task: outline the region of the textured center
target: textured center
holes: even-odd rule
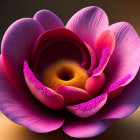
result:
[[[79,64],[73,61],[67,60],[63,60],[61,61],[60,61],[56,63],[51,65],[52,66],[47,67],[43,73],[44,84],[48,87],[49,87],[55,90],[58,87],[62,85],[72,86],[80,88],[85,89],[85,84],[87,80],[90,77],[86,74],[86,70],[82,69]]]
[[[72,79],[73,77],[74,79],[74,73],[72,69],[71,71],[71,69],[66,67],[65,65],[63,68],[62,66],[62,70],[61,68],[59,72],[58,71],[58,76],[61,80],[68,81]]]

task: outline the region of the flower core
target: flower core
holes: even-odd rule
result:
[[[90,77],[86,74],[86,70],[80,67],[80,65],[76,62],[68,60],[63,60],[61,61],[60,61],[51,65],[52,66],[47,67],[43,73],[43,77],[42,75],[44,82],[44,84],[48,87],[52,88],[52,89],[56,90],[56,88],[62,85],[72,86],[77,87],[83,89],[85,89],[85,84],[87,80]]]

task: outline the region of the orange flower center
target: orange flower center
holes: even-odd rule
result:
[[[43,77],[44,83],[46,86],[51,88],[55,90],[56,90],[56,88],[62,85],[78,87],[78,88],[85,89],[85,84],[87,80],[90,77],[86,74],[86,70],[82,68],[81,68],[79,64],[73,61],[67,60],[63,60],[61,61],[60,61],[51,65],[52,66],[47,67],[43,73]]]

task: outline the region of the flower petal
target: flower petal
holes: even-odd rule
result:
[[[98,7],[90,6],[92,7],[87,7],[79,11],[74,15],[72,17],[68,22],[66,26],[66,28],[70,29],[72,31],[76,34],[84,41],[91,46],[94,47],[96,38],[101,31],[107,27],[108,27],[109,23],[108,22],[108,18],[106,14],[103,10]]]
[[[93,115],[99,111],[105,104],[107,100],[107,94],[103,94],[99,96],[86,102],[82,103],[72,106],[67,106],[67,110],[72,113],[79,117],[84,118],[89,117]]]
[[[24,126],[28,128],[33,131],[42,133],[47,132],[49,132],[57,129],[61,127],[64,121],[64,116],[63,118],[62,114],[58,114],[48,109],[42,105],[36,100],[32,97],[28,90],[23,89],[19,91],[19,90],[14,87],[9,81],[6,75],[5,74],[3,67],[1,56],[0,57],[0,110],[10,119],[16,123]]]
[[[56,92],[64,97],[65,103],[67,105],[71,105],[78,104],[78,103],[86,101],[88,98],[89,100],[89,96],[88,94],[85,90],[78,88],[70,86],[59,86],[56,90]]]
[[[106,79],[104,73],[99,74],[101,75],[96,76],[92,76],[89,78],[87,80],[85,84],[85,88],[88,93],[90,96],[90,98],[94,98],[95,97],[99,94],[101,94],[102,88],[103,90],[104,84]]]
[[[41,10],[36,13],[33,18],[35,20],[39,22],[42,26],[44,30],[45,31],[46,31],[57,28],[62,27],[64,27],[64,25],[62,21],[53,13],[51,11],[47,10],[43,9],[45,10]]]
[[[106,87],[107,88],[113,83],[115,83],[119,81],[129,74],[131,74],[132,75],[130,79],[124,84],[124,86],[131,82],[133,80],[137,73],[140,65],[140,40],[136,32],[133,27],[129,24],[124,22],[119,22],[121,23],[117,23],[110,26],[109,29],[110,30],[114,33],[116,40],[115,48],[113,53],[105,70],[106,74],[106,77],[108,77],[108,79]]]
[[[40,82],[37,80],[33,73],[30,69],[26,60],[24,63],[24,74],[25,80],[32,94],[42,103],[48,107],[55,110],[61,110],[64,106],[64,100],[63,96],[60,95],[56,93],[56,92],[49,88],[45,86]]]
[[[115,83],[112,83],[109,87],[104,90],[105,93],[107,93],[109,98],[112,98],[118,96],[121,92],[121,90],[118,94],[118,92],[114,92],[120,88],[125,86],[128,81],[132,78],[132,74],[129,74],[127,75],[126,76]]]
[[[101,56],[99,64],[97,68],[95,69],[94,70],[92,76],[97,76],[101,74],[105,68],[109,60],[111,55],[111,51],[109,47],[105,47],[102,52],[102,56]]]
[[[3,38],[2,43],[1,49],[3,61],[4,61],[4,66],[8,75],[13,82],[14,84],[18,84],[19,87],[20,83],[22,85],[24,85],[24,79],[22,71],[22,68],[24,60],[29,58],[30,57],[32,48],[35,40],[42,32],[43,31],[42,28],[38,22],[30,18],[24,18],[19,20],[18,20],[11,25],[6,32]]]
[[[115,44],[115,39],[114,35],[111,31],[107,30],[104,30],[99,36],[96,41],[94,49],[95,49],[96,56],[98,57],[99,63],[98,67],[94,70],[93,75],[100,75],[103,71],[107,64],[114,50]]]
[[[95,117],[89,118],[84,118],[84,120],[80,118],[75,118],[71,116],[68,118],[67,118],[63,126],[62,127],[63,131],[68,135],[72,137],[79,138],[86,138],[95,136],[99,135],[99,134],[104,132],[109,126],[111,121],[105,120],[100,120],[93,118]]]
[[[90,67],[87,72],[88,75],[91,76],[93,72],[93,71],[97,65],[97,59],[94,49],[93,49],[88,45],[86,44],[87,47],[89,51],[91,58],[91,63]]]
[[[36,42],[33,49],[31,62],[33,62],[33,70],[36,75],[38,73],[41,78],[42,71],[49,65],[59,60],[63,60],[65,59],[70,60],[74,60],[83,66],[82,67],[89,69],[91,61],[90,53],[88,49],[84,43],[79,39],[79,37],[69,30],[64,28],[56,28],[58,29],[51,30],[40,35],[36,41]]]
[[[139,107],[140,103],[140,69],[137,75],[133,81],[128,85],[127,85],[122,93],[123,94],[121,94],[117,97],[111,100],[110,99],[108,103],[101,112],[101,114],[102,118],[107,119],[120,119],[126,117],[131,114]]]

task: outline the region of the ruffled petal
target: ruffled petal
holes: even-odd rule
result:
[[[45,86],[40,82],[38,81],[29,67],[27,61],[25,61],[24,64],[24,74],[25,80],[32,94],[42,103],[48,107],[55,110],[59,110],[63,109],[64,105],[64,100],[63,96],[62,96],[51,89]]]
[[[56,90],[57,93],[63,96],[65,101],[65,105],[72,105],[77,104],[81,102],[83,102],[89,99],[89,95],[88,94],[85,90],[78,88],[70,86],[59,86]]]
[[[94,70],[93,75],[100,75],[103,71],[107,64],[114,50],[115,44],[115,38],[114,34],[110,31],[108,30],[104,30],[99,36],[96,41],[94,49],[95,49],[96,56],[98,57],[99,63],[98,67]]]
[[[25,59],[27,59],[30,57],[32,48],[35,41],[37,37],[41,34],[43,30],[39,23],[36,21],[30,18],[24,18],[19,20],[18,20],[11,25],[6,32],[3,38],[1,48],[2,56],[4,64],[5,69],[8,75],[13,82],[14,84],[18,84],[19,87],[20,83],[22,85],[24,85],[24,79],[22,71],[22,67]]]
[[[105,104],[107,100],[107,94],[103,94],[99,96],[86,102],[82,103],[72,106],[67,106],[67,110],[73,114],[77,116],[82,118],[86,118],[91,116],[98,112]]]
[[[102,30],[109,26],[108,19],[108,18],[106,14],[103,10],[98,7],[90,6],[92,7],[87,7],[79,11],[74,15],[72,17],[68,22],[66,25],[66,28],[70,29],[72,31],[76,34],[84,41],[91,46],[94,47],[96,38]]]
[[[32,97],[30,92],[27,90],[23,89],[19,91],[18,89],[14,88],[10,82],[5,74],[3,67],[1,56],[0,57],[0,110],[10,119],[16,123],[24,126],[28,128],[33,131],[42,133],[47,132],[49,132],[57,129],[61,127],[64,121],[64,116],[63,118],[62,114],[59,114],[50,110],[45,107]]]
[[[75,118],[71,116],[68,118],[67,118],[63,126],[62,127],[63,131],[68,135],[72,137],[79,138],[84,138],[93,137],[99,135],[99,134],[104,132],[109,126],[111,122],[112,121],[104,120],[100,120],[93,118],[95,117],[90,118],[86,118],[82,119],[78,118]]]
[[[108,104],[107,104],[101,112],[100,117],[106,119],[119,119],[129,116],[131,114],[139,107],[140,103],[140,69],[137,75],[133,81],[128,85],[127,85],[122,93],[123,94],[121,94],[117,97],[113,99],[109,100]]]
[[[63,22],[58,18],[60,17],[58,17],[53,13],[51,11],[47,10],[43,9],[45,10],[41,10],[36,13],[33,18],[35,20],[39,22],[42,26],[44,30],[45,31],[46,31],[57,28],[64,27],[64,26]]]
[[[119,81],[128,75],[131,75],[131,78],[125,82],[124,86],[131,82],[133,80],[137,73],[140,65],[140,40],[136,32],[133,27],[129,24],[124,22],[119,22],[121,23],[117,23],[110,26],[109,29],[110,30],[114,33],[116,40],[115,48],[113,53],[105,70],[106,75],[107,79],[107,83],[106,87],[107,89],[110,85]]]

